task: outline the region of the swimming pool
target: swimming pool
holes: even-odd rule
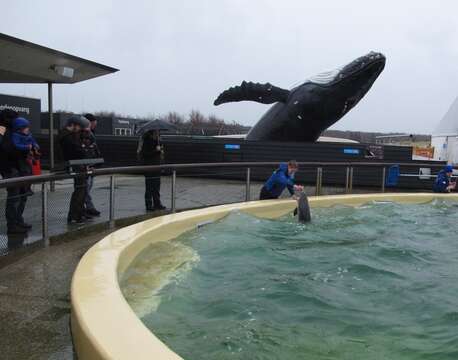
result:
[[[239,212],[230,213],[226,218],[186,233],[171,242],[149,247],[132,265],[123,277],[122,287],[124,295],[146,326],[184,359],[301,359],[305,357],[313,359],[455,359],[458,355],[458,272],[458,244],[455,240],[458,229],[458,207],[452,202],[437,200],[428,204],[404,205],[388,202],[371,202],[359,207],[338,206],[313,210],[313,223],[300,225],[290,214],[275,220],[262,219]]]
[[[173,240],[190,231],[194,231],[200,227],[203,231],[209,222],[215,223],[234,212],[253,215],[260,219],[280,219],[291,214],[296,205],[293,200],[275,200],[271,201],[259,201],[218,206],[163,216],[138,223],[113,232],[91,248],[81,259],[73,276],[71,290],[71,324],[74,347],[79,358],[102,359],[182,359],[155,335],[162,329],[149,330],[135,313],[133,308],[141,315],[149,314],[164,304],[164,299],[160,294],[176,279],[186,279],[194,265],[202,261],[199,254],[192,247]],[[138,287],[138,301],[130,306],[123,295],[120,286],[120,280],[126,277],[136,260],[141,259],[148,249],[160,244],[166,250],[168,246],[181,246],[180,256],[171,258],[180,260],[166,261],[168,265],[153,278],[147,281],[156,285]],[[309,201],[315,215],[326,207],[359,206],[373,202],[387,201],[405,204],[419,204],[437,201],[451,201],[458,202],[458,194],[404,193],[386,194],[367,194],[311,197]],[[344,275],[350,269],[340,266]],[[304,358],[311,357],[304,353]],[[162,250],[162,254],[168,253]],[[289,350],[284,348],[285,353]]]

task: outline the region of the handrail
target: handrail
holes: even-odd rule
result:
[[[241,168],[246,167],[263,167],[270,166],[274,167],[278,166],[279,162],[234,162],[212,163],[197,163],[175,164],[151,165],[143,165],[107,168],[94,169],[87,172],[77,173],[54,173],[43,175],[19,177],[0,180],[0,189],[13,185],[24,185],[63,180],[70,179],[81,176],[91,175],[95,176],[121,174],[139,174],[147,172],[152,172],[160,170],[174,170],[198,168],[232,168],[237,167]],[[407,163],[387,162],[357,162],[297,162],[300,167],[384,167],[397,164],[402,167],[419,167],[442,168],[442,164]]]

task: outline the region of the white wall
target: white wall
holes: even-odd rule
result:
[[[450,136],[436,136],[432,135],[431,144],[434,148],[434,160],[446,161],[452,164],[458,164],[458,138],[456,135]]]

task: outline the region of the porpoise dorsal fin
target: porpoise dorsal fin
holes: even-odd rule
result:
[[[303,223],[312,221],[311,220],[311,214],[308,199],[305,193],[302,193],[299,198],[298,201],[298,206],[297,210],[298,214],[298,218],[299,222],[303,222]]]
[[[253,101],[265,104],[271,104],[277,102],[286,102],[290,92],[289,90],[284,89],[274,86],[269,83],[263,84],[243,81],[240,86],[231,87],[220,94],[214,102],[214,105],[218,105],[229,102],[248,101]]]

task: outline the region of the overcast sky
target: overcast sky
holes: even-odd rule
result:
[[[340,66],[371,50],[383,52],[387,58],[386,68],[364,99],[347,115],[335,125],[334,129],[377,131],[431,132],[458,94],[458,1],[412,1],[386,0],[377,2],[364,0],[329,1],[283,0],[218,0],[168,1],[140,0],[124,1],[88,0],[73,2],[46,0],[15,0],[3,5],[0,32],[109,65],[121,69],[116,74],[73,85],[59,85],[55,87],[55,108],[74,112],[112,110],[126,115],[141,116],[176,111],[185,115],[193,109],[250,125],[255,123],[270,106],[253,103],[234,103],[214,107],[212,102],[221,91],[242,81],[267,82],[286,88],[319,72]],[[42,98],[42,111],[47,107],[45,85],[1,85],[0,92]]]

